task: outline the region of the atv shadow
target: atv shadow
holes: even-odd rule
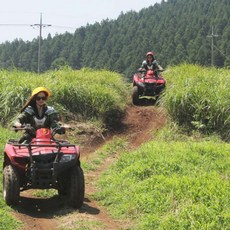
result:
[[[83,205],[79,211],[80,213],[84,213],[94,215],[96,215],[100,213],[100,210],[96,208],[89,205],[88,203],[92,203],[90,202],[92,201],[87,198],[85,198],[84,201],[85,201]]]
[[[71,213],[75,212],[77,210],[68,205],[68,204],[65,197],[56,195],[52,196],[54,197],[46,198],[37,198],[25,196],[20,196],[20,200],[18,205],[13,207],[18,213],[24,214],[33,218],[40,218],[51,219],[58,216],[62,216]],[[96,208],[89,205],[90,202],[91,201],[85,198],[84,202],[82,206],[79,210],[80,213],[85,213],[93,215],[96,215],[100,213],[100,210]]]

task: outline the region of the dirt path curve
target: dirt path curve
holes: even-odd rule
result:
[[[85,174],[85,179],[86,187],[84,204],[79,211],[74,210],[68,207],[63,199],[57,196],[46,199],[42,198],[33,197],[30,190],[25,192],[21,193],[21,200],[19,205],[13,214],[17,218],[25,224],[21,230],[33,230],[71,229],[83,229],[86,225],[85,229],[108,229],[113,230],[125,228],[129,223],[120,222],[115,220],[110,216],[105,207],[100,206],[92,197],[92,194],[96,191],[95,182],[100,175],[114,160],[111,156],[95,171]],[[145,142],[149,141],[152,137],[153,131],[159,129],[164,126],[166,122],[166,118],[163,112],[161,112],[158,108],[151,106],[142,106],[140,107],[132,106],[127,109],[123,124],[119,131],[112,136],[128,137],[129,143],[129,148],[132,149],[136,148]],[[95,151],[96,143],[88,143],[87,151],[88,153],[84,157],[84,150],[82,153],[82,159],[89,157],[90,151],[90,145]]]

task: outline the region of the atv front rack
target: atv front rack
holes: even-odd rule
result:
[[[11,140],[7,143],[10,144],[17,149],[15,150],[27,154],[25,162],[22,167],[19,162],[18,158],[25,159],[25,154],[22,158],[17,156],[14,158],[12,158],[12,162],[14,161],[21,170],[25,172],[25,175],[28,181],[22,186],[22,190],[25,190],[29,188],[55,188],[57,185],[57,181],[58,175],[64,171],[69,169],[75,165],[79,160],[79,150],[77,146],[73,144],[69,144],[67,141],[45,140],[40,140],[36,139],[31,142],[27,144],[23,143],[19,143],[15,140]]]

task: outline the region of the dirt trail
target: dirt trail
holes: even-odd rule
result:
[[[32,196],[31,190],[21,193],[21,200],[19,205],[13,214],[21,221],[24,223],[22,230],[49,230],[69,227],[70,230],[72,225],[73,227],[74,222],[79,223],[79,228],[83,229],[85,222],[88,230],[89,222],[93,222],[93,227],[90,229],[108,229],[112,230],[124,228],[130,224],[112,219],[105,207],[100,206],[95,200],[93,200],[91,195],[96,191],[95,182],[100,175],[115,159],[110,156],[98,169],[85,175],[85,185],[86,187],[84,204],[79,211],[74,210],[68,207],[63,199],[57,196],[46,199],[39,199]],[[113,134],[112,136],[128,137],[130,150],[136,148],[145,142],[149,141],[152,137],[153,131],[159,129],[165,125],[166,119],[165,114],[155,107],[151,106],[146,106],[140,107],[132,106],[127,109],[123,124],[119,131]],[[82,159],[89,157],[90,152],[101,146],[101,141],[93,143],[94,142],[87,143],[87,152],[85,156],[82,150]],[[111,138],[110,134],[104,141]],[[76,224],[74,229],[77,229]]]

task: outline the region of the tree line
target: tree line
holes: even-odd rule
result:
[[[86,67],[97,69],[106,69],[118,72],[129,78],[134,71],[141,65],[147,51],[155,51],[157,59],[162,66],[174,65],[184,62],[209,66],[211,63],[211,40],[212,28],[213,27],[214,33],[220,35],[213,38],[213,62],[215,66],[222,67],[230,65],[230,19],[229,15],[230,9],[230,0],[170,0],[166,1],[162,0],[162,2],[141,10],[138,12],[132,11],[125,13],[121,13],[116,20],[111,20],[107,19],[97,23],[78,28],[74,33],[66,33],[52,37],[51,35],[41,41],[41,51],[40,68],[41,72],[67,65],[75,69],[79,69]],[[32,41],[24,41],[20,39],[16,39],[12,42],[7,42],[0,44],[0,68],[8,69],[17,68],[27,71],[37,71],[38,59],[38,37]]]

